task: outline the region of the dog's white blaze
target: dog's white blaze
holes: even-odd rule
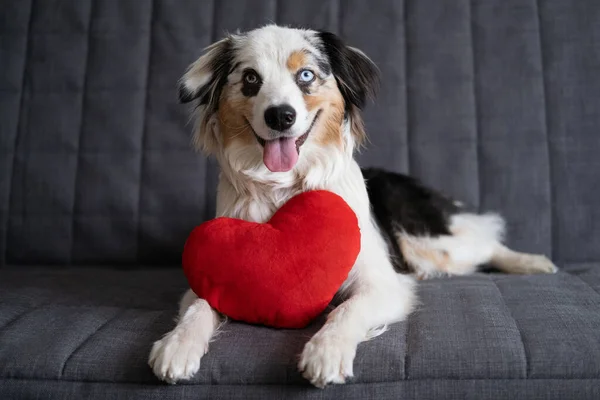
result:
[[[287,66],[287,62],[291,54],[297,51],[309,50],[318,55],[318,50],[308,41],[304,35],[314,31],[304,31],[287,29],[272,25],[250,32],[245,36],[236,41],[237,56],[236,60],[241,63],[240,71],[246,68],[255,69],[263,78],[263,85],[254,100],[253,113],[251,124],[257,134],[265,139],[269,138],[269,129],[264,122],[264,112],[268,107],[286,104],[291,105],[296,111],[296,122],[290,130],[290,135],[297,137],[305,133],[309,127],[315,113],[309,113],[303,100],[303,96]],[[241,78],[239,73],[230,75],[230,80],[234,81]]]

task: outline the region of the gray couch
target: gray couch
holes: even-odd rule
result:
[[[35,0],[0,0],[0,398],[104,399],[281,398],[336,399],[396,398],[443,399],[600,399],[600,2],[596,0],[444,0],[366,1]],[[338,33],[373,57],[383,73],[381,94],[365,115],[372,144],[359,157],[361,164],[408,172],[479,209],[501,211],[508,219],[510,245],[520,250],[549,254],[562,269],[557,275],[517,276],[490,274],[426,281],[419,286],[421,304],[407,322],[396,324],[385,335],[359,346],[355,364],[356,378],[347,384],[321,390],[310,387],[296,371],[297,354],[322,320],[303,330],[280,330],[230,323],[212,347],[194,380],[171,387],[156,380],[146,362],[151,343],[173,327],[177,301],[187,285],[179,265],[183,241],[194,226],[214,215],[216,164],[190,150],[188,111],[176,102],[176,82],[188,64],[225,31],[252,28],[269,21],[324,28]]]

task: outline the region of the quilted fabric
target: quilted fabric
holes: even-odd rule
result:
[[[599,107],[600,7],[599,1],[529,0],[383,0],[373,4],[359,0],[264,1],[128,0],[0,0],[0,262],[4,265],[47,264],[177,264],[185,238],[195,225],[214,216],[217,170],[214,162],[189,151],[189,109],[177,104],[176,83],[189,63],[199,56],[201,49],[228,31],[249,29],[270,21],[329,29],[344,36],[349,43],[366,51],[381,68],[383,84],[377,102],[369,107],[365,118],[372,145],[359,157],[362,163],[410,173],[479,209],[500,211],[507,217],[511,243],[518,248],[550,254],[560,262],[600,261],[600,210],[597,172],[600,168]]]
[[[0,0],[0,398],[141,398],[322,398],[600,399],[599,333],[600,209],[599,203],[600,133],[600,3],[596,0],[306,0]],[[421,307],[407,322],[395,325],[386,334],[359,347],[353,383],[320,391],[307,387],[295,370],[297,353],[320,321],[303,331],[289,332],[231,324],[214,343],[192,385],[168,386],[158,383],[145,363],[151,342],[169,330],[185,281],[178,266],[185,239],[194,226],[214,216],[217,165],[189,150],[189,110],[177,104],[176,81],[204,47],[227,31],[251,28],[270,21],[308,25],[337,32],[370,55],[382,71],[382,87],[377,101],[367,109],[366,122],[372,144],[359,157],[361,164],[408,172],[479,209],[502,211],[508,221],[510,244],[517,249],[550,254],[564,270],[557,275],[523,277],[492,275],[430,281],[420,284]],[[114,270],[118,265],[138,271]]]

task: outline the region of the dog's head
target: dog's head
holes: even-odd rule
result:
[[[280,27],[270,25],[243,34],[231,35],[207,48],[204,55],[191,65],[180,82],[180,102],[198,101],[199,123],[194,138],[196,144],[210,154],[215,154],[237,170],[268,168],[272,172],[285,172],[305,167],[311,163],[311,153],[326,154],[335,150],[351,155],[354,148],[366,139],[359,111],[376,88],[378,81],[378,70],[372,61],[359,50],[345,45],[340,38],[331,33]]]

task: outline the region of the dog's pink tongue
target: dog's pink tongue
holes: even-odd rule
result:
[[[263,162],[270,171],[275,172],[285,172],[291,170],[295,165],[298,159],[298,153],[296,147],[295,138],[278,138],[280,139],[270,140],[265,142],[263,154]]]

